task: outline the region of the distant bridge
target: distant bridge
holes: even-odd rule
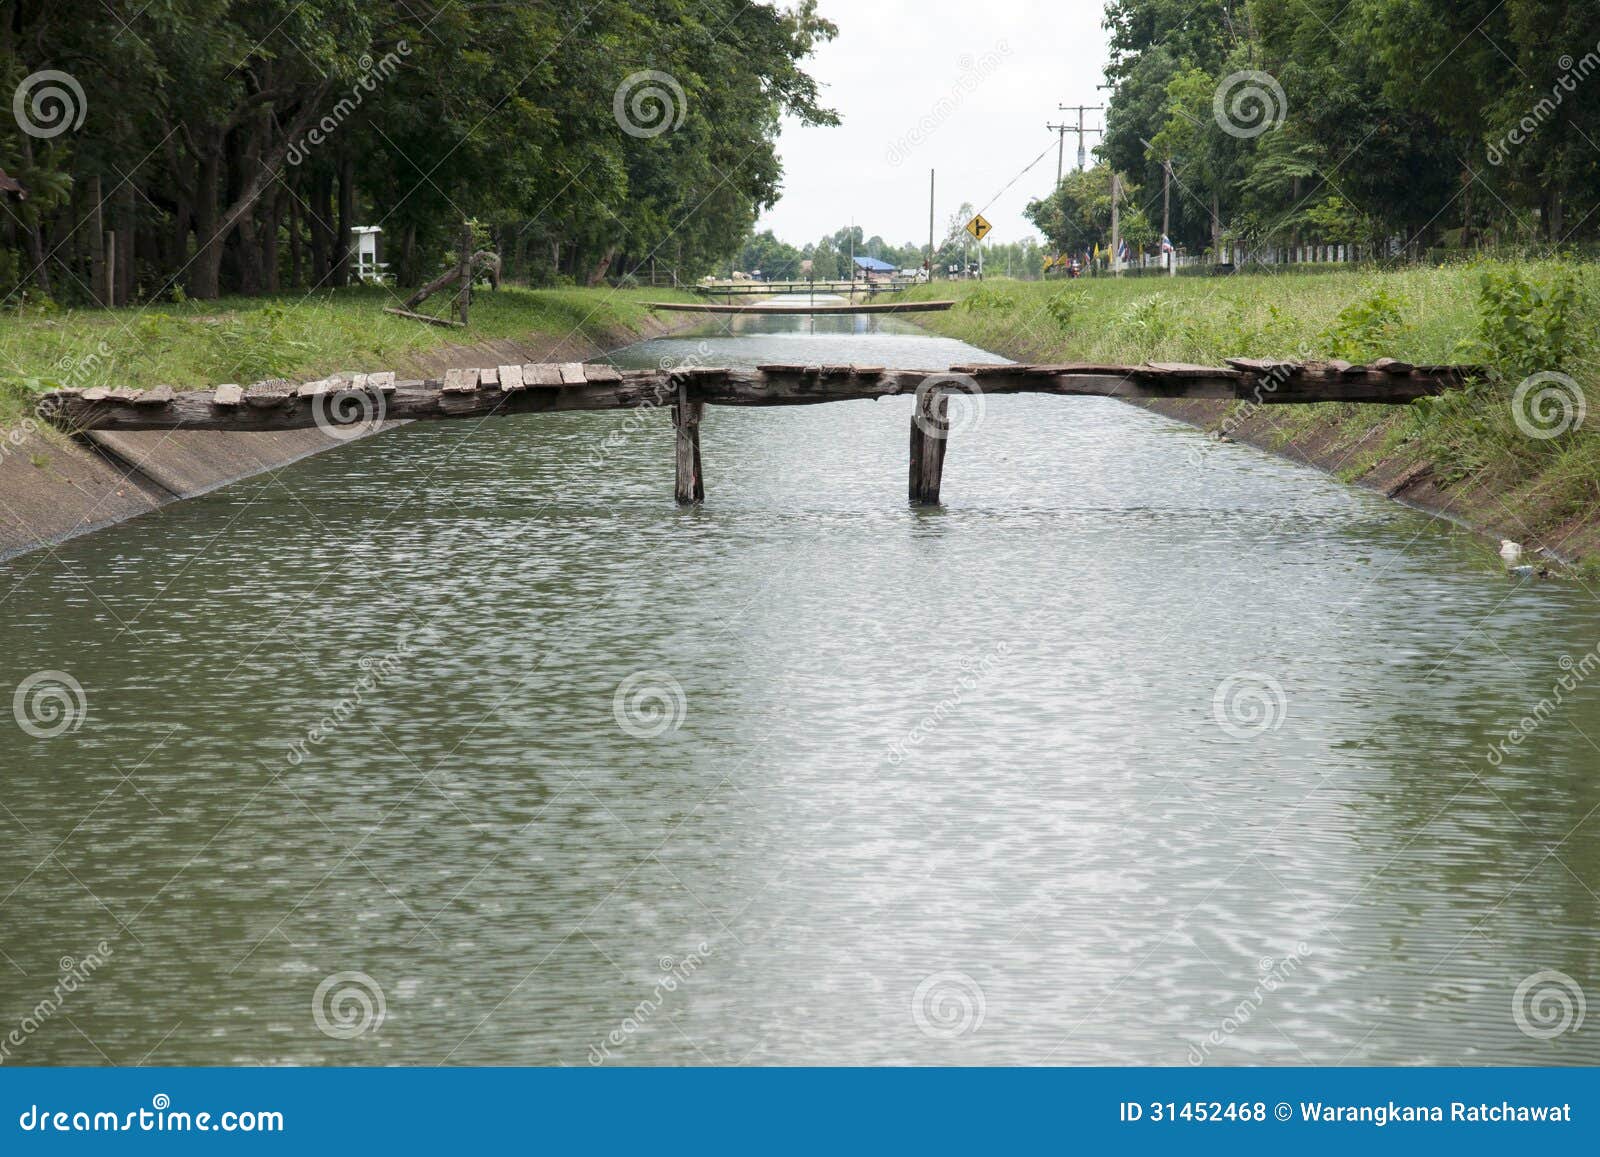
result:
[[[721,281],[697,284],[691,287],[695,292],[711,295],[762,295],[785,294],[835,294],[896,292],[917,283],[913,278],[873,282],[858,278],[855,282],[846,279],[809,281]]]
[[[653,310],[744,315],[780,315],[881,314],[944,311],[953,308],[954,300],[852,304],[742,304],[738,305],[697,302],[646,302],[646,307]]]
[[[1236,358],[1219,367],[1177,363],[1016,365],[964,365],[945,370],[899,370],[857,365],[766,365],[750,368],[694,368],[624,371],[605,364],[546,363],[449,370],[442,379],[397,380],[394,373],[358,374],[298,384],[280,380],[180,392],[167,385],[144,391],[97,388],[46,394],[39,411],[68,431],[184,429],[249,431],[366,426],[380,420],[433,420],[581,410],[670,408],[677,432],[676,497],[681,504],[703,501],[699,432],[705,404],[748,406],[795,405],[913,395],[917,398],[911,425],[909,497],[915,503],[938,503],[951,395],[981,396],[1025,393],[1125,398],[1209,398],[1283,404],[1350,402],[1402,404],[1459,387],[1483,372],[1478,366],[1412,364],[1386,358],[1368,365]]]

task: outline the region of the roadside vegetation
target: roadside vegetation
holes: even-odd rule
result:
[[[907,290],[907,298],[957,298],[954,310],[923,316],[926,327],[1026,361],[1136,363],[1149,360],[1219,364],[1225,356],[1370,359],[1385,355],[1418,363],[1464,362],[1485,366],[1485,376],[1468,389],[1403,407],[1345,404],[1261,408],[1279,447],[1309,438],[1358,448],[1339,470],[1352,481],[1386,460],[1411,459],[1443,490],[1459,489],[1464,503],[1495,523],[1569,553],[1589,553],[1600,544],[1600,267],[1552,260],[1517,263],[1488,261],[1382,271],[1200,277],[936,283]],[[1234,430],[1254,406],[1240,401],[1212,424]]]
[[[37,394],[70,385],[145,388],[163,384],[186,388],[275,377],[303,380],[342,370],[405,369],[419,356],[446,346],[501,339],[558,340],[568,337],[602,343],[624,341],[646,325],[648,300],[688,299],[691,295],[660,289],[529,289],[505,286],[473,293],[470,329],[441,328],[381,312],[395,297],[382,288],[353,287],[309,295],[226,298],[211,302],[182,301],[118,310],[34,308],[10,313],[0,327],[0,431],[22,420]]]

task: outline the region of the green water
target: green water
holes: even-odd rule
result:
[[[1600,1063],[1600,1024],[1576,1025],[1576,996],[1600,1001],[1600,601],[1582,585],[1509,583],[1484,545],[1463,531],[1317,474],[1109,400],[1011,396],[957,421],[939,510],[905,504],[908,400],[709,413],[703,433],[707,506],[675,509],[666,414],[578,414],[415,425],[0,566],[0,700],[40,671],[67,675],[37,683],[0,729],[0,1046],[5,1064],[468,1063]],[[940,366],[985,356],[890,320],[766,318],[625,350],[624,364],[805,362]],[[65,717],[37,695],[65,686]]]

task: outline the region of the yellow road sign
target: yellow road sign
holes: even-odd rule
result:
[[[975,216],[965,226],[967,232],[977,240],[981,241],[992,228],[991,224],[980,214]]]

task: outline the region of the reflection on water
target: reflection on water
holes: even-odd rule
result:
[[[1600,608],[1582,586],[1506,584],[1463,533],[1316,474],[1108,400],[997,397],[949,449],[942,509],[909,509],[904,498],[908,399],[709,414],[703,432],[708,505],[676,510],[666,414],[580,414],[416,425],[0,567],[5,694],[31,672],[60,671],[80,683],[87,713],[54,739],[0,729],[0,1017],[26,1027],[6,1063],[1167,1063],[1596,1063],[1594,1031],[1544,1035],[1512,1006],[1523,978],[1554,969],[1596,994],[1600,690],[1584,677],[1514,743],[1506,736],[1600,640]],[[750,318],[626,350],[624,364],[830,362],[936,367],[984,355],[882,318]],[[109,956],[41,1018],[36,1006],[104,940]]]

